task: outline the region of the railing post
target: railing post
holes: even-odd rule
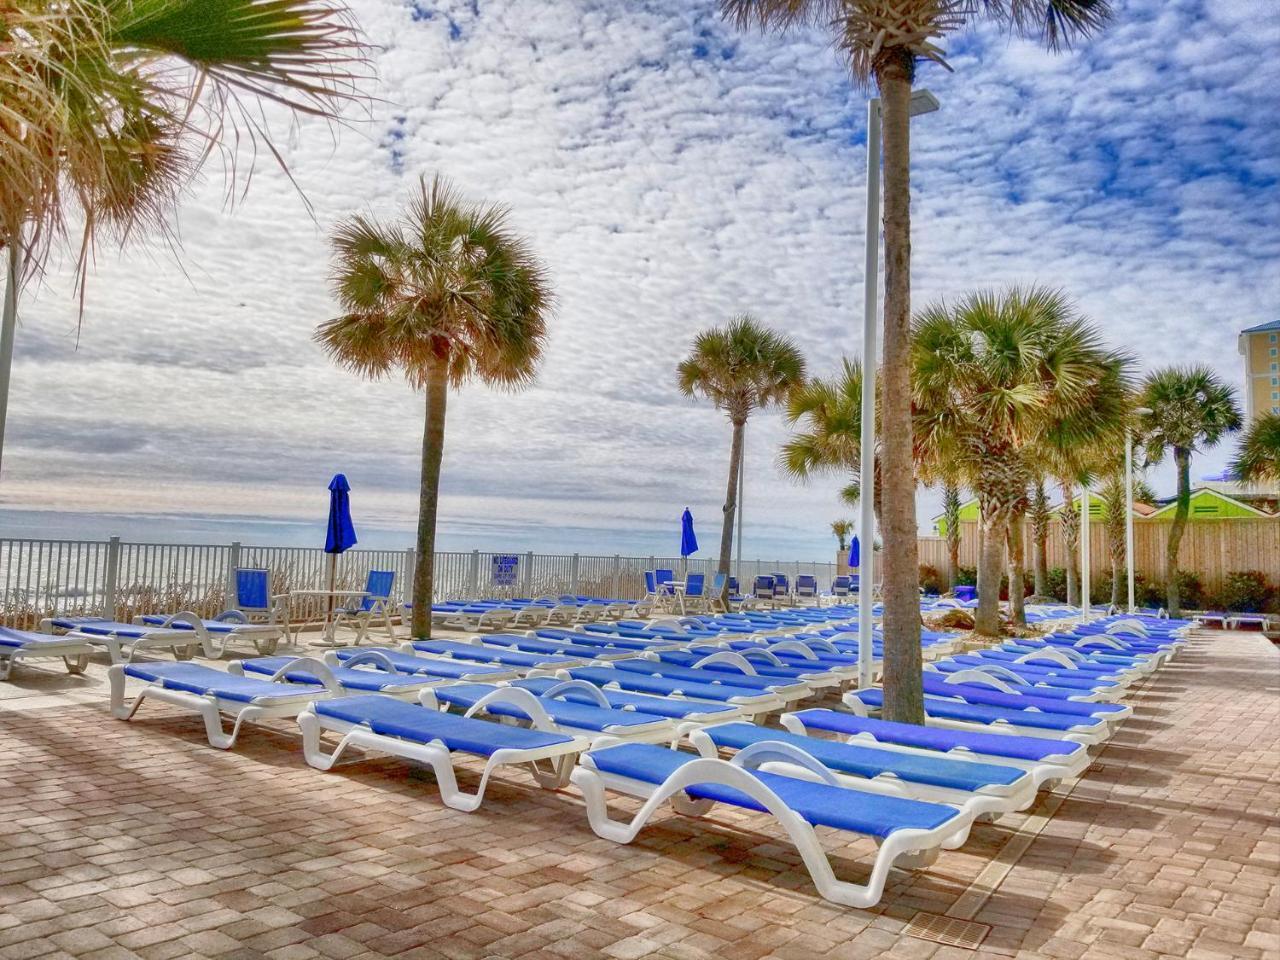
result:
[[[479,585],[480,555],[478,550],[473,550],[471,555],[469,575],[469,586],[468,599],[474,600],[479,599]]]
[[[103,615],[106,619],[115,621],[117,613],[118,586],[120,557],[120,539],[117,535],[109,539],[107,549],[103,606]]]
[[[223,610],[231,610],[238,606],[238,600],[236,588],[236,571],[241,562],[241,542],[233,541],[228,548],[225,591],[225,601],[223,605]]]
[[[620,555],[614,555],[614,561],[612,579],[612,590],[610,599],[619,599],[621,596],[620,592],[621,568],[621,559]]]
[[[577,596],[579,588],[579,570],[580,558],[578,553],[573,553],[571,561],[570,584],[570,594]]]
[[[404,572],[401,590],[403,602],[407,604],[412,602],[413,596],[413,585],[416,569],[416,548],[407,548],[404,552]]]
[[[532,569],[534,556],[534,552],[530,551],[525,554],[524,560],[525,570],[522,579],[522,593],[524,597],[532,597],[532,577],[533,573]]]

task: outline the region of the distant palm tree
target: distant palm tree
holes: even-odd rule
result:
[[[1126,595],[1123,599],[1127,604],[1127,567],[1126,520],[1130,509],[1123,458],[1113,456],[1103,469],[1097,494],[1102,507],[1102,518],[1106,536],[1112,575],[1111,593],[1109,603],[1113,606],[1120,607],[1122,602],[1121,591],[1124,582]],[[1151,502],[1154,498],[1153,492],[1143,477],[1139,476],[1134,479],[1133,495],[1136,502]]]
[[[1178,558],[1180,544],[1190,512],[1190,466],[1192,453],[1216,445],[1228,433],[1240,430],[1242,420],[1233,389],[1207,365],[1165,367],[1149,375],[1142,385],[1140,403],[1153,411],[1144,417],[1142,442],[1148,464],[1158,464],[1171,450],[1177,471],[1177,503],[1166,546],[1165,571],[1168,614],[1175,618],[1181,616]]]
[[[804,430],[794,434],[783,444],[778,457],[779,466],[791,477],[802,482],[824,473],[845,474],[849,479],[839,494],[846,505],[855,506],[860,501],[862,490],[861,423],[863,374],[860,361],[843,358],[840,375],[829,379],[811,378],[791,391],[785,403],[785,418],[790,425],[803,424]],[[876,482],[873,507],[877,515],[881,497],[880,483]],[[872,463],[878,481],[879,459]]]
[[[853,521],[845,519],[840,519],[832,521],[830,527],[832,532],[836,537],[838,541],[838,550],[842,553],[848,548],[849,538],[855,529]]]
[[[1039,597],[1047,596],[1047,540],[1052,516],[1044,476],[1038,474],[1034,481],[1027,515],[1032,539],[1032,559],[1034,590],[1035,595]]]
[[[948,591],[954,591],[958,575],[961,540],[960,516],[961,504],[961,490],[959,482],[954,475],[949,475],[943,482],[943,515],[945,526],[945,537],[948,553]]]
[[[880,94],[883,121],[885,273],[882,418],[885,439],[882,451],[886,497],[883,504],[884,564],[884,715],[888,720],[923,723],[917,540],[911,404],[911,362],[909,124],[911,94],[917,66],[926,60],[945,64],[945,52],[934,42],[982,17],[1023,35],[1037,35],[1050,50],[1057,50],[1078,36],[1086,36],[1105,24],[1112,8],[1108,0],[865,0],[719,0],[722,13],[740,26],[781,32],[794,27],[816,27],[831,33],[858,86],[867,87],[873,78]]]
[[[702,396],[712,401],[716,409],[724,411],[732,424],[732,438],[718,570],[727,576],[730,571],[734,520],[737,508],[737,489],[745,425],[753,411],[781,403],[805,379],[805,361],[792,340],[765,327],[748,315],[742,313],[725,327],[705,330],[695,338],[688,356],[677,367],[677,382],[682,393],[690,397]]]
[[[975,616],[977,632],[993,636],[999,633],[999,593],[1003,553],[1011,524],[1025,512],[1029,490],[1035,478],[1038,439],[1049,432],[1074,433],[1078,444],[1088,444],[1118,428],[1102,411],[1113,392],[1123,397],[1126,356],[1105,350],[1095,329],[1057,292],[1039,288],[1013,289],[1003,294],[985,292],[968,295],[953,308],[939,302],[923,311],[915,320],[913,345],[917,444],[954,450],[953,463],[979,500],[983,531],[979,573],[979,606]]]
[[[1244,483],[1280,483],[1280,414],[1265,413],[1255,416],[1249,425],[1242,440],[1236,457],[1231,466],[1232,472]]]
[[[399,371],[426,396],[411,634],[415,637],[430,637],[437,507],[448,390],[476,378],[493,387],[518,388],[532,381],[545,342],[553,298],[544,269],[524,240],[511,232],[504,207],[466,204],[444,179],[420,180],[419,191],[398,221],[383,224],[357,214],[338,224],[331,241],[335,260],[332,286],[344,314],[320,324],[314,337],[336,362],[363,376],[376,379]]]
[[[345,103],[359,98],[356,87],[367,67],[361,41],[342,0],[8,0],[0,5],[0,245],[8,254],[3,330],[11,338],[16,325],[19,286],[44,266],[52,243],[74,222],[81,232],[78,266],[82,281],[96,241],[108,236],[114,243],[150,227],[162,230],[185,185],[225,140],[230,197],[237,190],[236,144],[247,139],[284,162],[258,112],[258,100],[271,100],[297,113],[333,118]],[[1,455],[8,388],[0,390],[0,451]],[[0,381],[7,383],[10,355],[0,356]]]

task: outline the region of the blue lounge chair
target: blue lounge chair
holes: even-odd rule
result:
[[[418,672],[399,671],[386,655],[374,650],[365,650],[340,665],[323,663],[328,678],[321,675],[310,658],[287,656],[276,656],[232,661],[228,666],[228,672],[235,675],[314,684],[319,676],[323,679],[331,678],[343,695],[366,693],[378,693],[409,700],[415,699],[422,690],[453,681]],[[305,662],[305,669],[295,669],[300,660]]]
[[[778,696],[758,689],[738,686],[728,683],[709,683],[686,680],[677,680],[651,674],[619,670],[614,667],[590,666],[565,669],[556,674],[563,679],[581,679],[601,687],[607,691],[613,689],[642,694],[727,704],[737,707],[750,717],[759,718],[783,707],[784,701]]]
[[[731,760],[704,757],[645,744],[621,744],[583,754],[571,780],[584,794],[590,825],[597,835],[618,843],[630,843],[662,804],[670,800],[677,811],[685,815],[704,816],[716,802],[772,815],[795,845],[822,897],[845,906],[867,908],[879,901],[890,868],[896,863],[920,867],[936,858],[939,848],[968,833],[972,818],[950,806],[863,792],[841,786],[833,773],[816,760],[787,744],[777,743],[738,752]],[[880,843],[868,882],[860,885],[837,879],[813,828],[828,827],[876,838]],[[612,820],[606,805],[606,793],[611,790],[644,799],[643,806],[629,823]],[[780,760],[805,770],[805,779],[757,770],[761,763]]]
[[[816,708],[785,714],[780,719],[784,728],[792,732],[811,735],[815,731],[840,735],[850,743],[873,743],[894,748],[1013,766],[1028,771],[1037,789],[1083,773],[1092,761],[1084,744],[1063,740],[973,732],[963,730],[892,722],[828,709]]]
[[[425,764],[434,771],[443,802],[452,808],[470,813],[481,805],[491,774],[503,765],[528,765],[540,787],[554,790],[566,784],[576,756],[589,746],[589,740],[558,733],[537,717],[531,729],[449,714],[377,695],[316,700],[297,716],[303,735],[304,757],[316,769],[330,770],[348,748],[355,747]],[[454,752],[483,758],[484,766],[476,792],[468,794],[459,788],[452,763]],[[326,730],[342,737],[331,753],[324,753],[320,737]]]
[[[961,700],[925,695],[923,704],[927,724],[988,732],[1066,740],[1091,745],[1102,743],[1111,734],[1107,722],[1100,718],[972,704]],[[878,688],[866,688],[845,693],[841,701],[851,711],[860,716],[869,716],[883,708],[883,691]]]
[[[219,669],[192,663],[131,662],[114,664],[108,670],[111,712],[117,719],[130,720],[146,699],[156,699],[196,714],[203,719],[209,744],[220,749],[233,748],[243,724],[267,718],[292,717],[317,698],[340,693],[338,685],[326,681],[317,669],[315,683],[285,682],[231,675]],[[127,679],[146,684],[129,703],[125,697]],[[223,716],[234,720],[231,733],[223,732]],[[300,660],[293,665],[293,673],[300,674],[306,667]],[[324,668],[317,660],[309,663]]]
[[[468,716],[479,716],[485,713],[523,725],[531,724],[537,716],[545,718],[554,730],[594,740],[604,735],[622,741],[671,743],[679,739],[682,731],[668,717],[612,707],[599,688],[581,681],[569,681],[579,693],[594,697],[593,702],[587,703],[564,696],[563,684],[551,694],[537,694],[525,688],[479,684],[460,684],[424,691],[419,696],[419,703],[431,709],[459,708]]]
[[[1028,772],[1008,765],[897,751],[872,744],[847,743],[739,722],[712,726],[689,733],[689,739],[702,756],[716,756],[718,751],[760,749],[765,744],[785,743],[816,759],[835,774],[841,783],[867,791],[949,804],[972,816],[995,816],[1028,808],[1034,802],[1036,791]],[[781,766],[766,767],[775,772],[787,772],[784,760]],[[794,775],[803,776],[803,770],[795,770]]]
[[[167,649],[179,660],[189,659],[199,651],[212,658],[217,655],[205,649],[200,636],[192,630],[123,623],[99,617],[86,616],[82,617],[50,617],[41,621],[40,631],[45,634],[66,633],[73,634],[80,640],[107,649],[112,663],[130,662],[138,651],[146,650]]]
[[[1084,701],[1015,692],[995,678],[977,671],[943,676],[926,669],[923,675],[923,690],[928,695],[961,699],[968,703],[1013,709],[1046,711],[1066,715],[1096,717],[1115,724],[1132,715],[1132,707],[1122,704]]]
[[[43,633],[38,633],[0,626],[0,680],[7,680],[14,665],[19,661],[58,658],[62,659],[68,672],[72,674],[82,674],[88,664],[89,655],[96,649],[94,643],[73,633],[56,637]]]
[[[517,668],[524,670],[553,670],[576,665],[583,662],[582,658],[567,657],[544,654],[531,654],[500,647],[491,647],[454,641],[433,640],[408,642],[401,647],[401,652],[409,654],[420,653],[436,657]]]
[[[834,577],[832,582],[831,591],[831,595],[836,598],[849,598],[855,591],[853,584],[853,578],[846,575]]]
[[[394,641],[395,635],[391,621],[392,611],[396,605],[392,598],[396,575],[394,571],[369,570],[363,596],[358,604],[340,607],[334,611],[334,628],[347,621],[354,621],[356,629],[355,645],[359,645],[368,635],[369,627],[378,620],[385,629],[389,639]]]
[[[800,575],[796,577],[795,588],[795,599],[800,600],[811,601],[817,603],[819,599],[819,594],[818,583],[816,577],[809,575]]]
[[[813,689],[808,684],[791,678],[764,677],[739,669],[734,671],[705,668],[682,667],[647,659],[616,660],[610,665],[621,672],[634,672],[681,682],[688,682],[709,685],[721,684],[736,687],[752,689],[775,696],[788,703],[811,696]]]
[[[511,681],[510,686],[526,689],[540,696],[557,696],[580,703],[597,703],[596,696],[585,688],[600,693],[611,707],[665,717],[684,723],[701,724],[723,722],[740,718],[742,711],[737,707],[727,703],[709,703],[608,690],[584,680],[563,680],[539,677]]]
[[[434,679],[467,682],[495,682],[517,678],[523,671],[510,667],[488,665],[475,662],[409,654],[390,648],[366,648],[361,651],[342,649],[327,651],[324,656],[324,662],[331,666],[361,665],[365,654],[380,654],[399,672],[425,676]]]
[[[771,652],[758,648],[736,650],[696,645],[685,650],[663,652],[655,655],[657,662],[689,668],[721,671],[731,676],[738,675],[756,676],[778,682],[789,681],[804,684],[815,690],[843,685],[851,679],[847,673],[842,676],[815,662],[804,665],[785,663]]]
[[[251,622],[246,614],[239,610],[228,610],[213,618],[202,618],[190,610],[172,614],[144,614],[134,618],[134,624],[155,628],[193,631],[200,642],[203,656],[212,659],[221,658],[233,640],[248,640],[258,652],[265,655],[274,653],[284,632],[283,624]]]

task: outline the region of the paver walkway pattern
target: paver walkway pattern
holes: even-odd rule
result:
[[[462,815],[441,805],[430,775],[386,759],[359,762],[325,775],[304,765],[294,723],[249,729],[232,753],[209,748],[200,723],[153,702],[130,724],[109,717],[101,666],[82,679],[21,667],[0,693],[0,957],[184,958],[190,957],[661,958],[963,958],[993,956],[1207,960],[1280,956],[1280,654],[1258,634],[1206,634],[1129,698],[1136,709],[1084,778],[1040,802],[1060,805],[972,919],[992,928],[977,953],[906,936],[903,929],[918,910],[946,913],[1029,819],[1023,815],[977,826],[970,842],[921,873],[896,873],[879,907],[867,912],[820,901],[797,857],[765,818],[718,809],[705,820],[661,816],[629,847],[596,838],[574,789],[546,793],[518,773],[494,783],[480,812]],[[865,877],[869,846],[832,835],[840,874]]]

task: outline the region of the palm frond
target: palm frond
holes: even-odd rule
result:
[[[1280,483],[1280,414],[1266,413],[1255,416],[1246,431],[1230,469],[1243,483]]]

